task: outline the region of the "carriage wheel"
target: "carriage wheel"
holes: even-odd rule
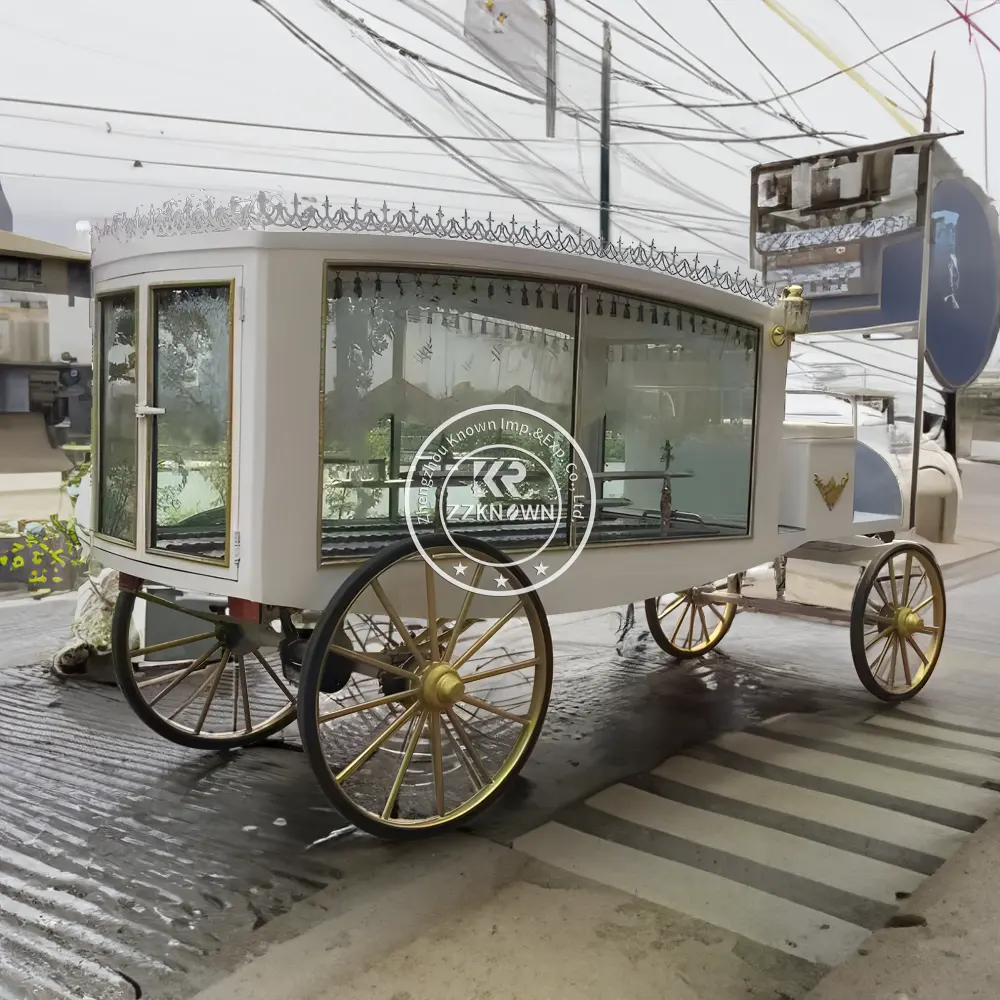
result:
[[[476,596],[443,580],[420,556],[410,538],[392,545],[354,572],[338,590],[318,622],[306,655],[299,688],[299,725],[304,748],[323,790],[346,819],[369,833],[389,839],[416,839],[466,822],[496,799],[521,768],[537,740],[548,704],[552,678],[552,641],[542,604],[534,591],[513,595],[503,591],[531,586],[528,576],[493,545],[454,533],[453,538],[477,563],[459,554],[443,533],[422,538],[424,549],[445,572],[484,590],[499,582],[496,596]],[[336,641],[363,612],[381,624],[380,638],[344,647]],[[399,610],[401,599],[424,616],[419,627],[406,626]],[[469,619],[473,598],[486,617]],[[494,564],[486,570],[478,561]]]
[[[741,575],[737,574],[724,580],[645,601],[645,610],[648,627],[657,645],[677,659],[687,659],[699,657],[714,649],[727,634],[737,613],[737,603],[712,598],[720,593],[741,594]]]
[[[946,601],[940,568],[928,549],[912,542],[904,542],[891,548],[868,566],[856,587],[851,610],[850,633],[852,655],[858,676],[868,691],[883,701],[899,702],[913,697],[929,680],[940,655],[946,620]]]
[[[137,590],[120,589],[112,620],[111,647],[116,680],[127,702],[146,725],[164,738],[192,749],[231,749],[250,746],[285,728],[296,718],[296,696],[283,678],[279,643],[290,638],[270,626],[240,621],[225,614],[183,607],[141,587]],[[130,650],[130,625],[137,600],[160,606],[184,616],[189,624],[180,638]]]

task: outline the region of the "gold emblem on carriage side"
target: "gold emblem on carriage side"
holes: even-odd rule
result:
[[[825,483],[818,475],[814,475],[814,483],[829,510],[833,510],[843,493],[849,481],[850,476],[848,472],[838,483],[832,476]]]

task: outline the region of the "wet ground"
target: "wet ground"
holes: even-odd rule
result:
[[[220,948],[264,925],[318,888],[337,880],[362,878],[365,865],[392,863],[390,850],[357,836],[329,838],[344,825],[323,799],[291,732],[286,743],[235,754],[202,754],[170,745],[149,732],[127,710],[116,689],[79,681],[57,682],[39,662],[64,641],[73,602],[53,601],[35,604],[0,602],[0,997],[183,998],[202,982]],[[552,622],[557,676],[545,731],[516,788],[475,828],[479,834],[506,843],[544,822],[564,806],[632,774],[647,770],[680,749],[783,713],[873,706],[853,673],[845,628],[748,614],[739,616],[722,652],[692,665],[676,665],[650,641],[640,608],[636,621],[620,612],[567,616]],[[957,585],[998,568],[983,562],[951,573],[947,651],[922,700],[976,720],[992,713],[998,703],[987,653],[992,654],[995,578]]]

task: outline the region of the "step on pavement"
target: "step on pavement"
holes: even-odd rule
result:
[[[906,898],[1000,808],[1000,732],[985,731],[913,704],[863,717],[791,714],[738,733],[729,733],[671,758],[651,771],[615,785],[558,813],[553,820],[514,840],[513,848],[566,872],[614,888],[819,965],[836,967],[875,930],[886,925]]]

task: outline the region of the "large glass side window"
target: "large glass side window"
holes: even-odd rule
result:
[[[231,283],[154,288],[151,293],[152,405],[164,411],[153,417],[150,466],[151,494],[150,546],[183,557],[225,562],[228,556],[231,462],[231,368],[233,325],[233,288]]]
[[[134,545],[136,541],[138,473],[138,425],[135,409],[137,401],[137,334],[136,291],[130,290],[99,297],[97,301],[98,345],[98,420],[97,531],[104,536]]]
[[[591,288],[587,294],[581,359],[578,439],[594,469],[599,489],[598,516],[592,542],[637,539],[679,539],[746,535],[749,531],[759,330],[739,323],[669,303],[646,300]]]
[[[322,485],[323,557],[364,554],[405,532],[405,478],[424,439],[446,420],[470,408],[495,404],[514,404],[543,413],[568,431],[572,420],[574,341],[577,303],[575,286],[484,274],[357,271],[330,267],[327,274],[322,387]],[[470,530],[463,520],[476,505],[475,485],[453,471],[462,456],[479,447],[508,444],[502,418],[463,438],[459,451],[442,464],[441,481],[451,469],[444,514],[452,528]],[[546,502],[551,483],[526,482],[520,494]],[[565,531],[540,516],[535,531]],[[487,536],[501,527],[476,523],[475,533]]]

